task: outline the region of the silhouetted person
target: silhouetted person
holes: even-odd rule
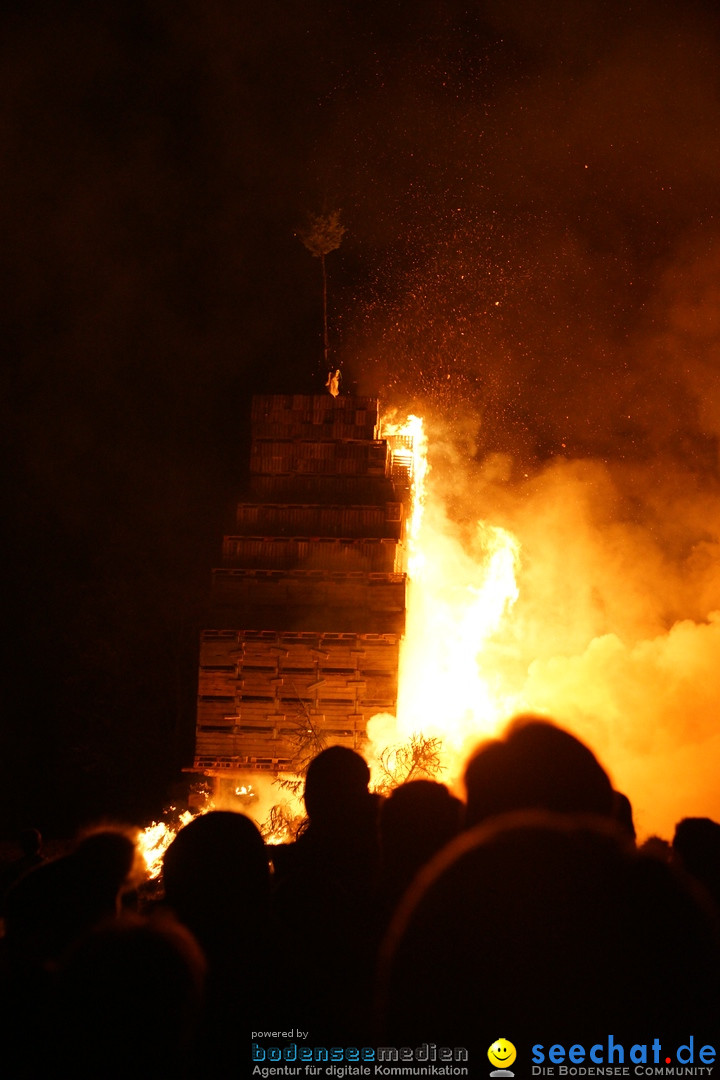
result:
[[[29,871],[40,865],[46,860],[42,852],[42,837],[40,831],[32,826],[20,830],[17,837],[17,843],[21,853],[19,857],[10,862],[0,878],[0,915],[4,910],[5,897],[9,888]]]
[[[238,1017],[249,1028],[267,1020],[269,981],[275,974],[272,956],[269,952],[269,863],[263,839],[255,823],[243,814],[229,811],[212,811],[197,817],[179,831],[165,853],[162,872],[166,901],[176,916],[195,936],[207,958],[206,1007],[199,1041],[217,1054],[227,1057],[236,1041]]]
[[[676,826],[672,843],[673,860],[702,885],[706,889],[720,913],[720,824],[707,817],[683,818]]]
[[[496,815],[512,811],[534,809],[566,813],[594,814],[614,819],[614,793],[608,776],[590,749],[576,737],[548,720],[530,715],[522,715],[511,722],[502,739],[490,740],[479,747],[470,759],[465,770],[465,782],[467,794],[466,826],[476,825]]]
[[[110,1079],[137,1076],[176,1078],[195,1075],[195,1037],[201,1014],[205,958],[189,931],[167,915],[150,919],[126,912],[117,918],[98,925],[81,937],[64,957],[57,976],[57,1023],[48,1062],[53,1076],[68,1070],[68,1075],[99,1076]]]
[[[102,921],[115,918],[119,913],[123,889],[132,884],[137,855],[133,831],[107,827],[83,837],[68,854],[44,862],[24,875],[8,890],[5,909],[4,970],[3,975],[9,1005],[0,1018],[5,1025],[0,1041],[13,1048],[27,1066],[27,1072],[18,1071],[16,1075],[42,1075],[37,1059],[43,1047],[36,1034],[52,1026],[56,1012],[54,972],[68,952],[79,939]]]
[[[180,830],[165,853],[162,873],[166,899],[181,921],[191,929],[205,951],[213,957],[246,946],[250,928],[245,921],[262,922],[266,919],[269,891],[269,864],[262,836],[254,822],[243,814],[229,811],[213,811],[198,816]]]
[[[53,961],[83,932],[100,921],[119,913],[122,890],[132,884],[137,852],[134,838],[130,831],[107,827],[82,837],[71,852],[56,859],[43,862],[15,883],[7,894],[5,915],[7,945],[12,959],[22,964],[44,965]]]
[[[380,1039],[387,1045],[412,1046],[427,1042],[450,1047],[467,1047],[482,1022],[482,1033],[512,1029],[513,1040],[537,1043],[599,1041],[610,1031],[618,1042],[626,1035],[637,1041],[639,1032],[662,1032],[663,1041],[692,1030],[707,1040],[717,1028],[719,945],[707,913],[668,865],[641,856],[621,841],[615,827],[599,818],[528,812],[499,818],[465,832],[442,851],[419,878],[400,907],[384,949],[379,994]]]
[[[368,790],[370,771],[363,757],[353,750],[342,746],[332,746],[320,752],[310,763],[307,770],[303,797],[311,828],[316,832],[321,831],[328,833],[343,834],[346,828],[363,827],[373,801]]]
[[[18,837],[18,843],[22,853],[22,862],[24,862],[26,869],[30,869],[44,861],[44,856],[42,853],[42,836],[39,830],[34,827],[27,827],[20,830]]]
[[[628,797],[620,792],[614,791],[614,818],[618,823],[624,835],[634,843],[636,840],[636,832],[633,814],[632,805]]]
[[[638,849],[641,854],[669,864],[672,860],[672,851],[671,844],[664,838],[654,834],[645,838],[639,846]]]
[[[463,812],[463,804],[450,793],[445,785],[428,779],[419,779],[402,784],[392,791],[382,804],[380,814],[381,878],[379,900],[384,918],[390,916],[398,901],[423,866],[460,831]]]
[[[294,1014],[317,1031],[319,1024],[335,1038],[349,1038],[363,1026],[368,1005],[375,939],[373,907],[378,861],[377,813],[379,800],[368,791],[369,769],[362,757],[351,749],[335,746],[322,751],[311,763],[307,771],[304,798],[309,821],[276,868],[275,908],[278,937],[284,950],[295,956],[301,975],[302,994],[296,994],[291,983],[288,987],[288,1015]]]

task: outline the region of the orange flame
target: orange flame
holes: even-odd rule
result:
[[[176,814],[175,807],[169,807],[165,812],[167,820],[152,823],[139,832],[137,844],[138,850],[144,861],[146,876],[150,882],[160,877],[165,852],[181,828],[200,815],[214,810],[227,809],[244,813],[252,819],[261,831],[266,842],[271,845],[284,843],[294,838],[293,826],[298,824],[302,817],[302,809],[296,798],[286,791],[280,803],[275,797],[257,790],[254,783],[237,783],[232,793],[223,795],[216,790],[214,796],[204,793],[204,801],[200,808]]]
[[[144,860],[148,880],[155,880],[161,873],[164,854],[180,828],[192,820],[195,815],[189,811],[184,811],[175,823],[162,822],[153,822],[140,832],[138,839],[138,849]]]
[[[429,471],[423,420],[383,418],[382,435],[391,434],[393,461],[401,481],[413,484],[406,533],[409,583],[406,632],[401,651],[397,717],[378,713],[368,723],[368,757],[376,784],[382,773],[382,754],[419,736],[442,741],[443,780],[454,785],[475,742],[498,731],[513,714],[527,710],[549,714],[584,740],[610,770],[613,781],[631,798],[640,835],[652,830],[667,834],[683,815],[720,815],[716,781],[720,750],[715,718],[720,698],[715,673],[720,647],[720,579],[715,546],[695,540],[690,559],[673,558],[649,528],[622,516],[622,487],[603,462],[553,460],[537,475],[512,478],[512,463],[500,455],[443,470]],[[292,838],[292,824],[303,811],[299,803],[278,808],[277,789],[269,788],[253,801],[253,815],[269,806],[275,813],[262,828],[270,842]],[[451,521],[443,503],[443,485],[456,505],[464,487],[468,504],[479,509],[472,529]],[[154,823],[147,831],[148,863],[157,867],[174,832],[166,825]],[[693,538],[699,521],[707,528],[707,496],[688,503],[686,531]],[[503,527],[493,518],[500,505]]]
[[[408,571],[411,577],[420,570],[424,558],[421,545],[421,531],[426,494],[426,479],[429,467],[427,456],[428,439],[425,432],[423,419],[411,414],[404,421],[398,422],[394,411],[382,418],[380,427],[383,438],[398,436],[407,445],[401,450],[393,450],[393,459],[403,457],[411,483],[411,508],[406,530],[406,540],[408,551]]]
[[[401,651],[397,718],[382,713],[372,718],[367,729],[376,758],[389,744],[406,742],[415,734],[442,739],[442,758],[450,779],[456,776],[469,745],[499,727],[514,703],[491,673],[492,638],[518,597],[515,575],[519,558],[519,542],[508,530],[479,520],[467,551],[454,539],[441,507],[428,499],[427,439],[422,419],[411,415],[406,422],[383,426],[386,433],[411,436],[413,449],[412,503],[407,532],[409,584],[406,634]]]
[[[388,747],[411,744],[414,734],[442,740],[446,783],[456,783],[474,743],[502,728],[513,715],[527,711],[549,715],[588,744],[608,771],[614,785],[630,797],[640,838],[654,832],[669,837],[682,816],[708,816],[720,821],[717,780],[720,746],[716,719],[720,702],[716,670],[720,647],[720,578],[716,539],[720,528],[720,501],[713,486],[696,490],[683,474],[669,476],[659,496],[649,484],[648,503],[635,512],[637,474],[598,461],[553,459],[531,476],[519,474],[505,455],[458,457],[451,431],[441,444],[424,498],[416,555],[410,565],[406,635],[401,651],[398,716],[373,716],[368,727],[376,777],[381,777]],[[445,509],[444,493],[463,520],[452,520]],[[475,525],[470,529],[468,507],[476,509]]]

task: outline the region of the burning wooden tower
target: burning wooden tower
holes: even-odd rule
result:
[[[249,771],[298,772],[325,745],[339,744],[362,750],[368,721],[377,712],[396,712],[399,650],[405,623],[406,571],[406,522],[412,483],[412,438],[403,434],[382,437],[377,398],[323,395],[305,396],[260,396],[253,398],[251,424],[250,497],[237,506],[235,533],[223,539],[223,567],[214,571],[209,626],[202,632],[194,770],[208,776],[234,778]]]

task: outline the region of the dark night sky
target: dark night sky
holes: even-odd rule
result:
[[[307,211],[340,208],[348,235],[329,261],[333,345],[347,388],[461,418],[457,398],[477,421],[477,451],[506,450],[530,467],[566,446],[573,455],[668,463],[716,478],[720,407],[717,385],[720,242],[720,17],[711,3],[578,0],[470,3],[453,0],[378,5],[276,0],[81,0],[72,4],[28,3],[2,15],[0,81],[3,385],[1,425],[5,463],[6,605],[1,814],[7,828],[28,819],[58,831],[100,811],[148,819],[162,810],[192,752],[196,647],[210,572],[245,476],[249,394],[317,390],[322,341],[319,267],[293,233]]]

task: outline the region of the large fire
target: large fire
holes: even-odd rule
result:
[[[632,523],[618,523],[612,479],[600,463],[552,461],[540,478],[523,477],[507,498],[507,462],[444,461],[439,468],[428,465],[428,436],[422,419],[412,416],[401,422],[394,416],[383,421],[383,435],[407,436],[413,482],[407,537],[409,579],[406,632],[401,651],[397,717],[382,713],[370,719],[368,756],[376,783],[389,748],[407,746],[422,737],[438,748],[441,771],[433,773],[461,793],[460,779],[469,752],[481,739],[498,732],[515,713],[529,710],[553,717],[588,743],[633,804],[639,833],[671,836],[673,825],[685,815],[720,817],[716,780],[720,741],[713,718],[718,707],[715,658],[720,652],[720,614],[661,623],[656,581],[670,576],[660,554]],[[287,823],[303,810],[296,793],[280,792],[267,781],[252,811],[270,843],[289,839]],[[155,823],[145,831],[143,845],[151,877],[159,873],[163,851],[190,814],[173,824]],[[456,512],[452,520],[445,504],[452,498]],[[217,806],[210,798],[203,810]]]
[[[138,841],[138,847],[144,860],[148,877],[153,880],[161,874],[163,857],[179,828],[191,821],[195,815],[190,811],[184,811],[173,821],[167,821],[153,822],[141,832]]]
[[[398,711],[397,718],[381,714],[370,721],[369,734],[377,755],[390,743],[404,743],[415,735],[440,740],[445,778],[455,780],[468,749],[483,735],[494,732],[513,706],[510,698],[489,667],[487,653],[494,635],[517,599],[516,569],[519,556],[519,542],[508,530],[481,520],[476,521],[467,551],[461,550],[449,538],[449,524],[428,485],[427,439],[423,421],[413,416],[393,430],[412,435],[415,452],[411,513],[408,534],[408,564],[409,584],[406,634],[401,653]]]
[[[715,659],[720,653],[720,606],[715,554],[706,541],[708,517],[700,518],[699,540],[684,543],[675,554],[655,528],[641,525],[623,486],[632,486],[603,462],[557,458],[533,475],[513,472],[513,462],[499,457],[478,461],[470,455],[440,452],[438,467],[432,455],[437,432],[431,430],[431,466],[424,489],[415,493],[425,504],[411,569],[406,634],[401,659],[398,717],[375,716],[368,727],[376,753],[417,733],[442,740],[443,780],[456,787],[472,745],[500,730],[515,713],[530,711],[550,716],[582,738],[597,754],[617,788],[630,797],[640,837],[654,832],[670,839],[675,823],[685,816],[720,817],[720,795],[717,784],[720,744],[717,720],[720,698]],[[692,534],[697,512],[688,495],[689,524],[681,534]]]

